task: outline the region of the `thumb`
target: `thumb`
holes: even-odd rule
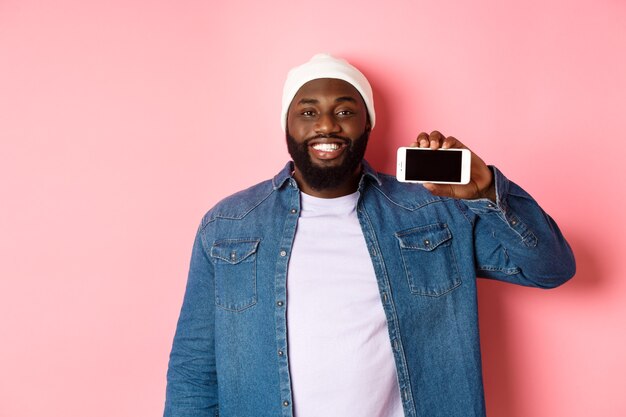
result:
[[[439,196],[443,196],[455,198],[456,193],[453,186],[449,184],[441,184],[425,183],[422,185],[434,195]]]

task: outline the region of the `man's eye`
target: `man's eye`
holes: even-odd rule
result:
[[[337,115],[342,116],[348,116],[353,114],[354,113],[350,110],[342,110],[338,112]]]
[[[309,117],[311,117],[315,115],[314,111],[308,110],[307,111],[303,111],[301,114],[304,116]]]

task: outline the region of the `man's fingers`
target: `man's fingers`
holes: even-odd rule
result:
[[[465,198],[464,186],[457,186],[450,184],[442,184],[424,183],[423,186],[434,195],[441,197]]]
[[[429,135],[425,132],[421,132],[418,136],[416,140],[417,146],[422,147],[428,147],[429,145]]]
[[[458,148],[464,148],[461,142],[459,142],[454,136],[445,137],[440,131],[434,130],[429,134],[425,132],[420,133],[417,138],[410,146],[415,146],[415,147],[436,149],[443,148],[443,149]]]
[[[451,198],[456,198],[457,196],[456,197],[455,187],[453,185],[449,185],[448,188],[449,192],[449,196],[453,197]]]
[[[449,191],[445,185],[429,183],[423,183],[423,186],[434,195],[441,196],[448,196]]]
[[[422,185],[429,191],[434,194],[436,194],[435,191],[436,185],[431,183],[423,183]]]
[[[458,141],[457,139],[451,136],[446,138],[445,139],[442,144],[441,148],[444,149],[454,148]]]
[[[429,147],[432,149],[436,149],[440,148],[443,141],[445,137],[438,131],[434,131],[433,130],[429,136],[430,140]]]

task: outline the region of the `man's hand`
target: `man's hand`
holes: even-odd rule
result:
[[[493,179],[493,174],[482,159],[472,152],[471,155],[471,173],[470,182],[465,185],[435,184],[427,183],[423,185],[433,194],[440,196],[444,196],[462,199],[470,199],[487,198],[494,202],[496,201],[495,187]],[[454,137],[446,137],[437,131],[432,131],[430,135],[424,132],[420,133],[415,141],[409,146],[413,147],[437,149],[458,148],[462,148],[469,149]]]

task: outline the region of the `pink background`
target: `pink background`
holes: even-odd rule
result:
[[[367,158],[380,170],[392,172],[395,147],[409,143],[420,131],[437,129],[457,137],[532,193],[559,223],[577,254],[578,274],[572,282],[550,292],[480,281],[480,310],[487,404],[490,417],[626,416],[624,380],[626,373],[626,289],[624,224],[626,144],[626,2],[617,0],[483,1],[259,1],[164,1],[0,0],[0,417],[60,416],[127,417],[160,415],[163,407],[167,359],[183,293],[192,240],[202,213],[224,196],[273,175],[288,158],[279,121],[281,84],[288,69],[322,50],[346,57],[362,69],[374,85],[378,117]]]

